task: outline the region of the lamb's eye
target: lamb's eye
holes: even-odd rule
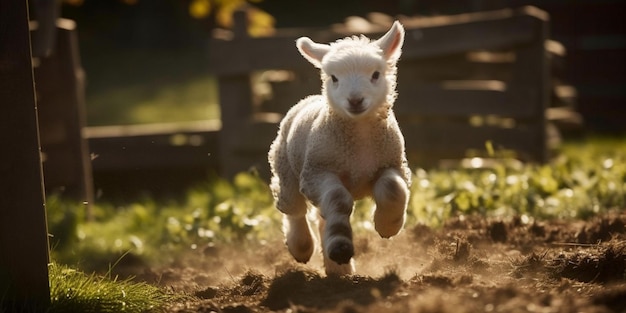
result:
[[[377,80],[379,78],[380,74],[380,72],[379,71],[375,71],[372,75],[372,80]]]
[[[338,81],[339,80],[335,77],[337,76],[331,75],[331,78],[334,83],[337,83]]]

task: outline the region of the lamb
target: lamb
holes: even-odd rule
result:
[[[277,209],[284,213],[283,224],[288,250],[297,262],[305,263],[310,260],[315,247],[307,215],[309,202],[319,213],[319,230],[326,275],[345,275],[354,273],[354,250],[350,220],[355,200],[368,196],[373,198],[376,206],[373,216],[375,229],[382,238],[389,238],[399,233],[404,224],[412,172],[408,169],[403,138],[392,109],[396,96],[396,66],[404,39],[404,28],[397,20],[388,32],[379,39],[372,41],[364,36],[344,38],[329,44],[319,44],[306,37],[298,38],[296,46],[304,58],[321,70],[322,94],[307,97],[291,108],[282,121],[276,138],[271,145],[268,158],[273,176],[270,185]]]

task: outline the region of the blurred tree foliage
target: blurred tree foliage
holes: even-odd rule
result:
[[[231,28],[233,24],[233,18],[234,12],[240,9],[244,9],[247,13],[248,17],[248,31],[251,36],[258,36],[271,34],[274,28],[275,20],[273,16],[266,12],[252,5],[252,3],[258,3],[263,0],[185,0],[188,10],[189,15],[195,19],[202,20],[207,20],[211,28],[216,27]],[[64,3],[75,6],[82,6],[85,0],[63,0]],[[139,0],[116,0],[127,5],[134,5],[138,4]]]
[[[251,36],[258,36],[271,34],[274,28],[275,20],[271,15],[266,12],[248,4],[247,0],[191,0],[189,7],[189,12],[191,16],[197,19],[212,18],[214,15],[215,25],[220,27],[231,28],[233,25],[233,16],[235,11],[241,8],[246,10],[248,18],[248,31]],[[249,0],[250,3],[257,3],[263,0]]]

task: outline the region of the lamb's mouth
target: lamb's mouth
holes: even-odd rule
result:
[[[366,111],[366,108],[364,107],[350,107],[348,110],[349,113],[353,115],[358,115]]]

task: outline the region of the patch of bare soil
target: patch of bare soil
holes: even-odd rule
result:
[[[327,277],[323,274],[321,256],[305,266],[292,261],[281,241],[259,245],[251,244],[237,252],[237,247],[210,247],[168,268],[147,270],[137,277],[193,296],[186,301],[172,304],[167,312],[214,312],[235,313],[258,312],[504,312],[626,312],[626,213],[614,212],[585,221],[536,221],[523,217],[500,220],[471,217],[456,217],[437,230],[421,225],[406,229],[393,240],[382,240],[373,233],[357,233],[355,242],[357,274],[349,277]]]

